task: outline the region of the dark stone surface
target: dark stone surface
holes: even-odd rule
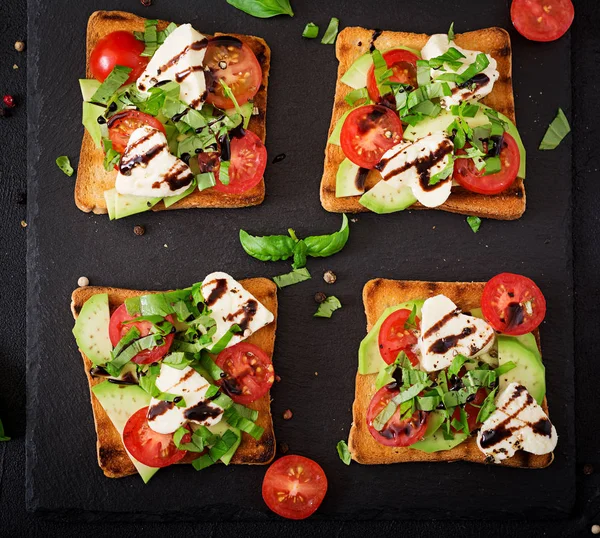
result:
[[[268,142],[271,155],[286,151],[286,161],[270,167],[267,203],[263,207],[239,213],[221,212],[224,233],[233,234],[227,250],[202,261],[198,247],[218,243],[207,227],[220,215],[195,212],[145,216],[140,220],[152,232],[136,267],[169,267],[168,262],[186,254],[184,225],[195,226],[194,261],[199,265],[191,272],[131,270],[131,258],[119,259],[119,253],[136,247],[129,220],[110,228],[103,218],[81,215],[72,204],[72,182],[54,169],[53,159],[64,152],[75,158],[80,138],[68,127],[78,124],[75,84],[59,85],[51,77],[69,81],[81,72],[84,21],[89,12],[69,10],[69,25],[58,28],[49,24],[60,2],[43,3],[35,14],[45,22],[28,36],[53,45],[52,53],[63,58],[52,73],[41,62],[46,96],[30,92],[30,121],[41,109],[45,132],[41,162],[29,161],[33,186],[45,195],[39,215],[30,200],[29,219],[54,227],[53,233],[38,228],[42,256],[29,275],[44,286],[44,302],[32,309],[43,322],[44,331],[30,325],[30,339],[46,347],[44,380],[60,375],[66,390],[48,392],[34,406],[37,418],[28,426],[41,428],[38,476],[42,477],[41,491],[42,506],[90,506],[105,481],[89,459],[94,443],[89,434],[91,423],[80,366],[69,332],[68,293],[82,273],[94,283],[160,287],[186,284],[215,266],[235,266],[241,275],[282,272],[284,266],[265,266],[239,255],[234,232],[241,226],[260,232],[319,220],[319,224],[297,226],[302,232],[327,230],[337,225],[337,219],[319,209],[317,191],[334,76],[314,77],[320,83],[298,79],[285,61],[287,49],[310,50],[310,58],[295,57],[297,72],[306,72],[317,63],[321,73],[336,70],[331,48],[281,37],[299,34],[306,20],[325,24],[330,14],[341,16],[347,26],[372,19],[374,15],[331,5],[331,14],[297,5],[297,16],[292,20],[253,21],[226,7],[222,18],[202,13],[190,19],[208,30],[227,27],[233,31],[248,28],[266,37],[275,50],[273,77],[285,88],[270,93]],[[275,393],[274,410],[278,437],[297,451],[319,459],[328,472],[332,488],[320,517],[339,514],[344,491],[352,491],[358,478],[383,484],[387,478],[375,467],[361,477],[362,467],[342,468],[329,448],[347,431],[354,370],[338,367],[344,356],[353,356],[364,325],[359,293],[363,280],[376,275],[410,278],[485,278],[497,270],[522,270],[537,280],[548,296],[551,311],[542,334],[548,368],[550,403],[561,437],[556,463],[551,468],[553,480],[537,474],[510,477],[529,519],[547,515],[534,507],[547,499],[550,508],[570,509],[573,407],[565,398],[573,365],[570,327],[570,232],[568,146],[546,155],[533,150],[558,105],[568,109],[568,55],[565,41],[538,47],[514,38],[518,122],[530,151],[529,210],[519,223],[486,223],[477,237],[465,232],[461,217],[433,213],[408,215],[384,224],[368,216],[360,216],[347,251],[327,261],[314,260],[310,267],[315,277],[330,267],[343,277],[335,289],[347,308],[333,322],[346,346],[321,345],[332,325],[309,324],[314,292],[323,287],[318,279],[282,293],[282,322],[278,336],[279,371],[284,380]],[[24,300],[23,241],[26,232],[19,225],[25,209],[15,201],[24,184],[24,106],[0,123],[3,212],[2,308],[13,311],[1,349],[4,367],[0,381],[0,415],[16,441],[0,445],[0,527],[7,535],[76,533],[77,526],[53,523],[23,511],[24,368],[24,318],[22,305]],[[598,242],[594,234],[597,167],[591,155],[594,124],[592,100],[597,94],[598,39],[592,33],[599,9],[591,4],[587,18],[580,2],[574,31],[575,179],[575,245],[577,306],[578,462],[599,462],[596,436],[598,395],[594,385],[594,344],[597,283]],[[514,500],[505,504],[507,489],[498,470],[458,466],[410,466],[388,469],[396,496],[411,488],[400,504],[406,510],[424,488],[412,484],[434,476],[426,508],[400,516],[441,517],[444,511],[424,509],[441,505],[453,511],[461,505],[478,506],[471,515],[482,516],[479,506],[514,507]],[[578,475],[577,505],[570,519],[552,523],[462,522],[402,522],[402,532],[417,536],[449,531],[465,535],[494,534],[507,536],[587,534],[598,513],[596,476]],[[390,524],[327,523],[314,521],[299,525],[279,522],[270,524],[142,525],[121,527],[122,534],[143,535],[192,532],[220,536],[232,534],[267,536],[302,530],[308,535],[345,534],[398,530]],[[24,103],[24,61],[11,48],[23,31],[24,7],[13,2],[10,15],[0,21],[1,82]],[[476,17],[436,5],[436,13],[384,25],[391,28],[437,29],[436,18],[470,28],[492,24],[509,26],[503,1],[481,9]],[[370,235],[382,236],[389,229],[403,240],[401,252],[370,245],[380,265],[359,276]],[[160,493],[184,492],[188,481],[200,492],[214,481],[181,469],[176,483],[166,472]],[[147,11],[127,1],[108,5],[178,20],[190,20],[170,6],[160,5]],[[314,418],[315,402],[334,408],[335,424]],[[312,104],[309,115],[299,101],[286,103],[286,93],[296,91]],[[85,533],[99,536],[114,532],[109,525],[86,525]],[[125,487],[129,498],[140,495],[140,486],[131,480]],[[294,409],[294,419],[287,424],[278,418],[287,407]],[[71,419],[64,424],[65,412],[55,412],[68,397]],[[294,151],[309,127],[315,140]],[[90,242],[100,235],[105,252],[93,252]],[[437,485],[460,475],[455,491]],[[309,329],[317,338],[297,354]],[[331,378],[339,380],[335,394],[324,390]],[[50,350],[49,326],[57,329],[55,345]],[[446,256],[426,251],[425,247],[444,248]],[[63,447],[59,458],[47,451],[48,447]],[[46,437],[58,437],[57,431],[68,439],[60,444]],[[13,56],[22,70],[12,72]],[[256,498],[246,506],[262,508]],[[408,253],[419,252],[417,265]],[[71,99],[58,100],[65,92]]]

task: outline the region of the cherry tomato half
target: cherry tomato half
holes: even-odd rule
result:
[[[482,424],[476,421],[480,410],[480,406],[482,405],[488,394],[488,390],[484,388],[481,388],[475,393],[474,398],[471,402],[465,404],[464,408],[467,414],[467,420],[470,433],[478,428]],[[456,407],[452,418],[460,422],[460,411],[459,407]]]
[[[265,395],[273,385],[274,379],[274,372],[271,359],[262,349],[250,343],[242,342],[221,351],[216,360],[216,364],[223,370],[226,375],[217,381],[224,391],[237,403],[245,405],[255,401]]]
[[[105,80],[116,65],[132,68],[128,78],[126,84],[136,81],[143,72],[151,58],[140,56],[145,48],[144,42],[137,40],[134,36],[132,32],[124,31],[115,31],[101,38],[96,44],[90,56],[90,67],[93,77],[102,83]]]
[[[290,455],[281,458],[273,463],[266,472],[262,486],[262,495],[265,502],[270,509],[277,514],[288,519],[299,520],[307,518],[315,512],[321,504],[326,494],[328,485],[326,476],[322,468],[314,461],[306,457],[295,455]]]
[[[530,332],[539,326],[545,317],[546,309],[546,301],[539,287],[530,279],[524,276],[510,273],[502,273],[487,281],[483,291],[481,305],[483,315],[488,322],[496,331],[510,335],[521,335]]]
[[[109,137],[112,143],[114,150],[120,153],[124,152],[129,141],[131,134],[137,129],[146,125],[159,130],[166,135],[164,125],[156,118],[148,114],[135,110],[125,110],[112,116],[108,121]]]
[[[403,49],[393,49],[384,53],[383,57],[389,69],[392,69],[393,73],[390,78],[390,81],[411,85],[414,89],[418,87],[417,80],[416,63],[419,58],[411,52]],[[367,75],[367,87],[369,95],[372,101],[379,102],[381,98],[377,85],[373,64],[370,68]]]
[[[412,350],[412,348],[418,341],[417,330],[405,327],[408,319],[411,314],[411,310],[405,309],[401,309],[392,313],[384,320],[379,333],[379,347],[380,353],[384,361],[388,364],[392,364],[396,359],[400,352],[404,351],[414,367],[419,363],[418,358]],[[415,317],[415,322],[417,329],[420,325],[420,319]]]
[[[369,431],[376,441],[385,446],[405,447],[413,444],[422,439],[426,431],[429,413],[424,411],[416,410],[410,418],[403,420],[401,417],[400,406],[384,426],[382,430],[377,431],[373,425],[375,419],[386,406],[390,400],[399,394],[399,389],[392,383],[381,388],[373,397],[369,405],[367,412],[367,424]]]
[[[131,323],[122,323],[134,319],[139,316],[130,316],[124,303],[114,311],[111,317],[109,325],[109,336],[113,347],[116,346],[123,336],[134,326],[139,330],[141,337],[149,335],[153,325],[147,321],[143,321]],[[149,364],[157,362],[161,359],[168,353],[174,339],[174,333],[164,336],[164,344],[153,348],[144,350],[135,355],[132,361],[138,364]],[[170,323],[175,323],[174,316],[170,315],[165,318]]]
[[[254,53],[250,47],[236,38],[228,36],[219,36],[209,40],[204,60],[204,66],[208,68],[213,78],[212,82],[209,86],[209,94],[206,101],[222,109],[229,109],[234,107],[232,100],[225,96],[223,86],[218,82],[222,79],[232,91],[239,105],[243,104],[255,96],[259,90],[262,83],[262,69]]]
[[[520,165],[520,154],[518,146],[514,138],[509,134],[505,132],[502,138],[502,146],[499,157],[501,164],[501,168],[499,172],[487,175],[484,175],[486,170],[478,171],[472,159],[455,159],[453,178],[462,186],[468,190],[476,193],[490,195],[502,192],[512,185],[517,177]],[[463,148],[455,152],[459,155],[467,154]]]
[[[347,158],[360,167],[371,169],[378,163],[385,152],[392,147],[401,142],[403,133],[402,124],[398,115],[387,107],[379,105],[365,105],[352,110],[344,122],[340,136],[340,141],[342,149]]]
[[[267,162],[267,151],[264,145],[258,136],[249,130],[245,130],[243,137],[233,137],[230,142],[231,162],[229,170],[229,184],[225,185],[221,183],[217,174],[215,174],[216,182],[215,189],[220,192],[237,194],[242,193],[252,188],[258,184],[263,177]]]
[[[123,441],[126,448],[134,458],[145,465],[152,467],[165,467],[178,462],[186,456],[187,451],[178,449],[173,440],[173,434],[160,434],[151,429],[147,420],[148,406],[139,410],[131,416],[127,422],[123,431]],[[183,437],[182,442],[188,442],[192,439],[186,435]]]
[[[511,19],[518,32],[526,38],[534,41],[547,42],[557,40],[565,34],[572,24],[574,17],[574,7],[571,0],[514,0],[511,6]]]

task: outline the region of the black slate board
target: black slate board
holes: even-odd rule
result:
[[[171,519],[271,520],[259,495],[264,468],[220,467],[197,473],[188,468],[165,469],[146,486],[136,477],[114,480],[104,478],[95,461],[95,437],[85,378],[70,328],[69,295],[79,276],[87,275],[93,284],[156,289],[188,285],[215,269],[227,270],[237,277],[272,275],[288,271],[285,263],[267,265],[245,256],[236,238],[239,227],[258,233],[273,233],[293,225],[300,235],[327,232],[339,226],[340,217],[326,213],[319,205],[318,191],[337,68],[333,47],[299,38],[305,23],[311,19],[325,28],[330,16],[339,16],[343,24],[431,33],[445,30],[453,19],[458,31],[496,25],[510,28],[506,2],[438,2],[408,2],[380,1],[376,11],[362,2],[330,1],[324,13],[322,1],[296,2],[296,17],[258,21],[221,2],[208,4],[181,0],[147,9],[132,1],[82,2],[29,0],[29,154],[27,500],[29,510],[53,517],[132,519]],[[308,263],[314,280],[282,291],[275,364],[282,381],[273,389],[276,437],[290,446],[290,450],[317,459],[328,474],[330,491],[315,519],[522,518],[560,518],[568,516],[574,502],[573,349],[571,234],[571,166],[569,141],[553,152],[539,153],[535,148],[559,105],[570,112],[570,38],[546,45],[531,44],[513,33],[514,77],[518,124],[528,150],[528,211],[519,222],[485,222],[478,235],[473,235],[462,217],[438,212],[416,212],[386,217],[359,215],[346,250],[332,258]],[[75,163],[80,143],[80,103],[76,78],[83,75],[85,25],[90,12],[97,8],[135,10],[141,15],[195,24],[199,30],[250,33],[264,37],[274,51],[269,96],[267,142],[270,157],[286,152],[286,160],[267,168],[267,199],[261,207],[242,210],[183,211],[139,216],[119,222],[77,211],[72,200],[73,182],[54,167],[55,156],[68,153]],[[484,280],[501,271],[523,272],[536,280],[546,294],[550,311],[541,329],[551,414],[560,436],[555,462],[549,469],[534,472],[464,464],[443,465],[345,466],[336,458],[335,443],[348,435],[358,343],[365,333],[360,289],[372,277],[433,280]],[[330,320],[312,319],[314,292],[336,293],[345,306]],[[329,267],[338,274],[338,283],[329,289],[319,277]],[[145,237],[133,236],[132,227],[140,222],[148,227]],[[289,407],[295,417],[286,423],[280,416]],[[463,499],[477,499],[477,510]]]

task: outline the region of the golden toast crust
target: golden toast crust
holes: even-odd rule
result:
[[[349,437],[349,447],[353,460],[363,464],[385,464],[405,462],[440,461],[446,462],[463,461],[478,463],[485,463],[485,456],[476,445],[476,437],[471,437],[453,449],[429,454],[418,450],[404,447],[389,447],[379,444],[368,431],[366,420],[366,412],[371,399],[376,392],[375,383],[377,374],[364,375],[357,373],[356,379],[355,398],[353,405],[353,423]],[[431,297],[438,294],[444,294],[465,311],[480,306],[481,296],[485,282],[445,282],[401,281],[381,279],[375,279],[366,283],[363,289],[363,300],[367,321],[367,332],[371,329],[386,308],[414,299]],[[513,467],[530,468],[545,468],[553,461],[553,454],[537,455],[519,451],[511,458],[504,460],[501,465]],[[548,415],[547,401],[545,397],[542,406]],[[539,347],[539,333],[535,332]]]
[[[85,371],[90,388],[90,394],[97,436],[97,452],[99,464],[105,475],[112,478],[124,477],[137,472],[126,452],[119,434],[101,405],[91,390],[94,386],[104,381],[100,378],[95,378],[90,375],[91,361],[82,353]],[[276,446],[270,406],[270,393],[247,406],[260,412],[256,423],[266,431],[258,441],[242,431],[242,441],[231,463],[236,464],[256,464],[263,465],[271,462],[275,454]],[[253,278],[240,281],[244,288],[252,294],[267,308],[272,312],[275,318],[272,323],[251,335],[246,341],[263,349],[272,359],[274,347],[277,319],[277,299],[276,286],[271,280],[263,278]],[[108,294],[111,313],[122,304],[127,298],[156,292],[94,286],[79,288],[72,293],[71,310],[75,319],[86,301],[93,295],[104,293]]]
[[[117,173],[115,170],[105,171],[103,164],[104,156],[103,151],[95,146],[87,130],[84,133],[80,154],[75,190],[75,202],[78,208],[85,212],[92,212],[100,214],[107,213],[104,191],[114,188]],[[153,212],[169,209],[208,208],[231,208],[258,205],[264,200],[265,188],[264,178],[258,185],[241,194],[225,194],[212,189],[194,192],[168,208],[161,202],[152,208]],[[129,13],[117,11],[97,11],[89,17],[87,32],[86,77],[92,78],[89,62],[91,53],[98,40],[109,33],[119,30],[134,31],[143,31],[145,19]],[[234,34],[226,34],[216,33],[215,35],[231,35],[246,43],[254,52],[262,68],[263,76],[261,88],[254,98],[254,104],[258,110],[258,114],[251,117],[249,127],[264,143],[266,136],[266,117],[267,93],[271,54],[270,49],[264,40],[258,37]],[[161,30],[169,24],[165,21],[160,21],[158,26]]]
[[[492,92],[481,101],[505,115],[514,122],[515,114],[512,80],[511,46],[509,34],[502,28],[490,28],[456,35],[455,42],[463,48],[482,51],[488,53],[497,61],[499,75]],[[456,213],[503,220],[516,220],[525,212],[526,202],[524,183],[519,177],[510,188],[498,195],[482,195],[471,192],[461,187],[453,187],[451,195],[445,203],[435,209]],[[339,61],[338,74],[331,121],[328,138],[333,131],[338,120],[350,107],[345,101],[345,96],[353,89],[341,82],[341,78],[356,59],[369,50],[374,30],[357,27],[348,27],[341,31],[336,42],[336,55]],[[324,170],[321,182],[320,194],[322,206],[328,211],[356,213],[370,211],[359,203],[360,196],[337,198],[335,194],[336,188],[336,176],[339,165],[345,157],[341,148],[333,144],[326,144]],[[405,46],[421,50],[429,38],[426,34],[384,31],[375,41],[377,49],[384,50],[400,46]],[[369,174],[366,185],[368,189],[372,187],[381,177],[374,171]],[[420,203],[415,203],[410,209],[426,209]]]

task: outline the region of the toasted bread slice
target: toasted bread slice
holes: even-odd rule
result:
[[[82,353],[85,371],[90,388],[91,400],[97,436],[97,451],[99,464],[105,475],[114,478],[124,477],[137,472],[125,450],[121,437],[96,397],[91,391],[92,387],[104,381],[100,378],[94,378],[90,375],[91,361]],[[264,433],[260,440],[256,440],[242,431],[242,441],[232,460],[232,464],[268,464],[274,458],[276,445],[270,408],[270,394],[268,394],[247,406],[260,412],[256,423],[264,429]],[[263,278],[253,278],[240,281],[244,288],[256,297],[258,301],[271,311],[275,318],[273,322],[251,335],[246,341],[258,346],[272,358],[274,347],[277,319],[277,297],[275,284],[270,280]],[[102,293],[108,294],[111,313],[128,298],[154,292],[95,286],[76,289],[72,295],[71,309],[75,320],[84,304],[91,296]]]
[[[515,114],[512,84],[511,44],[509,34],[502,28],[489,28],[456,35],[455,43],[464,48],[488,53],[497,61],[499,75],[492,92],[481,101],[503,114],[514,122]],[[445,203],[435,209],[456,213],[503,220],[513,220],[519,218],[525,210],[526,204],[524,184],[522,178],[517,178],[510,188],[498,195],[484,195],[473,193],[461,187],[453,187],[451,195]],[[345,101],[345,96],[353,89],[341,82],[341,78],[358,57],[369,51],[374,31],[359,27],[348,27],[339,33],[336,44],[336,53],[339,63],[335,97],[329,133],[330,137],[338,120],[350,107]],[[339,165],[345,157],[341,147],[333,144],[327,144],[325,152],[325,160],[320,193],[322,205],[327,211],[356,213],[369,211],[358,202],[360,196],[336,198],[336,176]],[[431,36],[424,34],[384,31],[375,40],[376,47],[381,50],[404,46],[421,50]],[[376,171],[371,171],[367,179],[367,190],[382,178]],[[419,203],[415,203],[410,209],[427,209]]]
[[[102,150],[95,145],[89,133],[85,130],[80,155],[75,190],[75,200],[77,207],[83,211],[101,214],[107,213],[104,191],[114,188],[117,174],[116,170],[106,171],[103,166],[104,155]],[[264,179],[253,188],[241,194],[225,194],[212,189],[194,192],[168,208],[161,202],[151,209],[154,210],[200,208],[232,208],[259,205],[264,200],[265,186]],[[90,67],[90,55],[98,40],[111,32],[119,30],[132,31],[143,31],[145,19],[129,13],[117,11],[96,11],[89,19],[87,31],[86,76],[92,78]],[[270,49],[264,40],[258,37],[234,34],[222,34],[218,33],[214,35],[230,35],[239,39],[248,45],[254,52],[262,68],[263,75],[262,84],[254,99],[254,105],[259,112],[250,119],[249,127],[264,143],[266,135],[266,112],[268,79],[270,67]],[[158,29],[163,29],[169,24],[165,21],[159,21]]]
[[[439,461],[447,462],[466,461],[477,463],[485,463],[485,456],[478,448],[475,437],[470,437],[464,442],[450,450],[432,453],[428,453],[406,447],[389,447],[379,444],[368,431],[366,419],[367,408],[376,391],[375,384],[377,374],[362,375],[357,373],[356,380],[355,399],[353,405],[353,423],[349,437],[349,447],[353,460],[363,464],[384,464],[406,462]],[[363,290],[363,299],[367,320],[367,330],[371,329],[386,308],[414,299],[424,299],[443,293],[465,311],[479,307],[485,282],[443,282],[401,281],[381,279],[375,279],[366,283]],[[513,467],[530,468],[545,468],[553,461],[553,454],[537,455],[519,451],[513,457],[502,461],[502,465]],[[548,414],[547,401],[545,397],[542,405],[544,412]],[[539,333],[535,332],[539,348]]]

